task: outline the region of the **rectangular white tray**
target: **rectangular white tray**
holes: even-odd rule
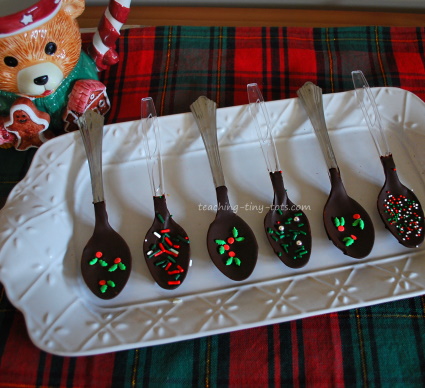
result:
[[[327,239],[322,222],[322,211],[330,189],[328,174],[317,140],[305,113],[297,99],[268,102],[286,188],[293,203],[303,206],[312,226],[313,244],[310,261],[303,269],[293,270],[283,265],[269,246],[263,227],[263,219],[273,198],[272,186],[246,105],[217,110],[218,134],[224,173],[231,203],[254,230],[259,244],[258,264],[250,278],[238,284],[224,277],[210,261],[206,247],[206,232],[215,215],[213,208],[216,204],[215,192],[203,143],[190,113],[160,118],[168,208],[176,220],[188,232],[191,242],[193,264],[184,283],[175,291],[162,290],[151,278],[142,254],[143,239],[153,220],[153,204],[138,122],[119,123],[105,127],[103,160],[105,193],[111,225],[128,241],[133,257],[133,269],[127,286],[117,298],[107,301],[97,299],[87,289],[81,278],[79,267],[81,252],[93,230],[94,219],[89,174],[85,153],[79,133],[68,134],[47,142],[37,153],[27,175],[14,189],[0,215],[0,278],[12,303],[23,312],[31,339],[40,348],[51,353],[70,356],[94,354],[166,343],[306,317],[425,294],[425,248],[405,249],[385,229],[376,211],[376,199],[385,178],[378,155],[352,92],[324,95],[325,117],[347,192],[363,205],[372,217],[376,231],[376,242],[369,257],[359,260],[345,256]],[[413,94],[396,88],[375,88],[374,91],[401,179],[425,204],[425,132],[422,119],[425,115],[424,103]]]

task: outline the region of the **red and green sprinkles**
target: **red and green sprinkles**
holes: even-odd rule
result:
[[[125,271],[127,269],[122,260],[118,257],[114,259],[111,265],[104,259],[104,255],[101,251],[97,251],[94,258],[89,261],[89,265],[92,266],[99,265],[109,272],[113,272],[117,270]],[[107,280],[102,279],[98,283],[101,293],[105,293],[109,288],[115,288],[117,284],[111,280]]]
[[[387,222],[396,228],[398,235],[401,236],[404,241],[409,240],[413,237],[415,238],[423,236],[423,228],[421,224],[422,217],[419,215],[420,205],[418,202],[403,195],[396,196],[387,191],[388,196],[384,199],[384,211],[387,215]]]
[[[357,213],[352,215],[353,222],[352,220],[351,226],[355,228],[359,228],[360,230],[364,230],[365,224],[363,219],[362,219],[360,214]],[[341,232],[345,232],[346,230],[346,221],[344,217],[334,217],[333,220],[334,225],[340,233]],[[355,243],[356,239],[357,241],[357,236],[353,234],[350,234],[350,235],[342,237],[341,241],[343,242],[346,247],[350,246]]]
[[[100,291],[101,293],[105,293],[108,289],[109,287],[114,288],[116,287],[116,284],[111,280],[100,280],[98,283],[100,287]]]
[[[294,217],[288,217],[275,223],[274,228],[267,228],[267,232],[272,240],[274,240],[282,248],[275,253],[280,257],[285,253],[293,259],[295,260],[300,259],[305,255],[309,253],[304,244],[303,238],[307,236],[307,232],[304,230],[306,225],[303,221],[304,214],[302,212],[294,213]],[[281,209],[277,209],[278,213],[282,215],[282,211],[278,212]]]
[[[241,266],[241,260],[237,257],[233,247],[236,242],[241,242],[245,240],[245,237],[239,236],[239,232],[236,227],[233,227],[231,231],[231,236],[224,240],[222,239],[215,239],[214,241],[218,246],[217,250],[220,255],[226,255],[226,263],[225,261],[226,266],[234,264],[237,266]]]
[[[121,258],[118,257],[114,259],[113,264],[109,265],[105,260],[102,259],[103,255],[103,253],[99,251],[95,253],[95,257],[89,261],[89,265],[93,266],[94,265],[98,264],[102,267],[109,267],[108,270],[109,272],[113,272],[117,270],[118,269],[123,271],[126,270],[126,267],[122,262]]]
[[[154,265],[166,272],[168,276],[167,284],[171,286],[181,284],[181,277],[185,270],[178,264],[178,258],[182,244],[190,244],[189,238],[187,236],[175,235],[171,234],[171,229],[167,228],[163,228],[152,232],[156,239],[156,241],[150,245],[149,249],[146,253],[147,258],[150,259],[156,260]],[[156,217],[163,225],[165,221],[161,214],[157,211]]]

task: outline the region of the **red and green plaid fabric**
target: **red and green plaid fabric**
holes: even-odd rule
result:
[[[37,349],[28,338],[23,317],[8,301],[4,291],[0,288],[0,387],[278,387],[285,386],[352,387],[425,387],[425,300],[423,296],[385,304],[171,344],[88,357],[60,357],[51,355]],[[258,82],[267,101],[295,97],[296,90],[307,81],[313,81],[327,93],[352,90],[351,70],[361,69],[372,86],[394,86],[409,90],[425,101],[425,29],[368,27],[316,29],[302,28],[246,28],[159,27],[125,30],[118,41],[119,63],[100,75],[106,86],[113,106],[107,117],[108,123],[139,119],[141,97],[152,96],[160,116],[190,111],[188,106],[202,94],[214,100],[222,107],[246,103],[246,83]],[[2,149],[0,153],[0,197],[4,197],[24,175],[35,151],[21,152]],[[85,34],[84,39],[87,44],[90,36]]]

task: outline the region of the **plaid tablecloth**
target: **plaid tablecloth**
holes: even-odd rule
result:
[[[22,314],[14,309],[0,287],[0,387],[191,387],[263,387],[296,386],[425,387],[425,300],[424,296],[379,305],[171,344],[87,357],[57,357],[38,350],[29,340]],[[295,97],[296,90],[307,81],[312,81],[322,87],[324,93],[352,90],[351,70],[362,69],[372,86],[394,86],[409,90],[425,101],[425,28],[391,28],[371,27],[318,29],[298,28],[238,28],[158,27],[125,30],[118,42],[120,63],[100,75],[106,85],[112,104],[107,123],[139,119],[140,97],[152,96],[159,115],[188,112],[190,104],[201,95],[207,95],[221,107],[246,104],[246,83],[258,82],[267,101]],[[0,196],[4,199],[13,186],[23,177],[35,151],[21,152],[2,149],[0,153]]]

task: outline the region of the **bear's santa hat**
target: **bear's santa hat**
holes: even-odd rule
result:
[[[43,24],[55,16],[60,9],[62,0],[0,0],[0,5],[2,9],[0,12],[0,38],[22,33],[33,29]]]

